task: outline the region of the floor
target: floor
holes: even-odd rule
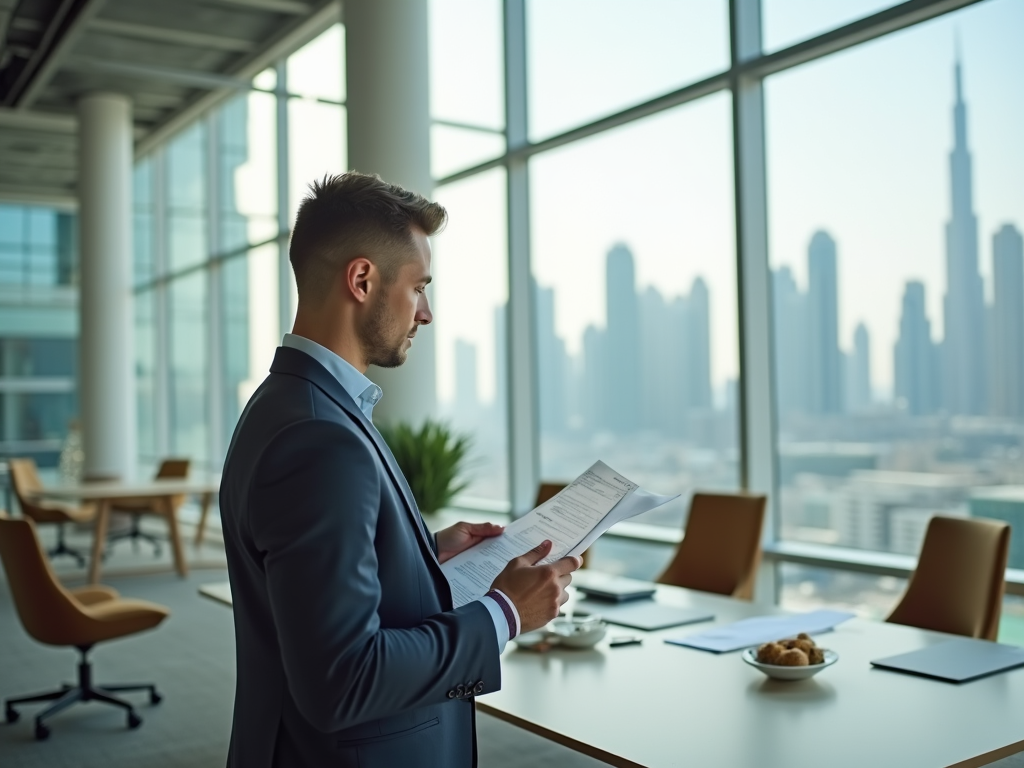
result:
[[[20,722],[0,725],[0,767],[9,768],[221,768],[225,764],[234,689],[233,628],[229,609],[197,596],[199,584],[226,580],[222,551],[212,544],[197,552],[190,546],[191,557],[203,566],[182,580],[171,571],[167,546],[160,558],[153,558],[151,546],[142,543],[136,553],[129,542],[121,542],[106,561],[103,581],[127,596],[144,598],[170,607],[172,616],[154,631],[97,647],[92,655],[97,683],[155,682],[165,701],[150,707],[145,694],[133,696],[144,724],[136,730],[127,730],[122,712],[96,703],[74,706],[51,720],[52,736],[45,742],[34,741],[32,726],[33,708],[25,707]],[[71,650],[40,645],[26,635],[18,620],[5,582],[0,588],[0,698],[34,694],[73,680],[77,655]],[[560,768],[595,768],[602,764],[485,715],[479,717],[480,768],[517,768],[521,766],[556,765]],[[82,584],[83,572],[69,559],[61,559],[54,566],[69,585]],[[88,547],[89,537],[72,534],[70,542]]]
[[[173,610],[169,620],[152,632],[99,646],[93,654],[97,682],[156,682],[165,699],[159,706],[148,706],[145,694],[136,697],[144,723],[138,730],[126,730],[124,716],[119,711],[94,703],[74,707],[51,720],[52,736],[45,743],[33,740],[32,709],[26,708],[18,724],[0,724],[0,767],[15,768],[221,768],[225,763],[234,686],[233,628],[229,609],[197,596],[199,584],[226,580],[222,551],[214,542],[198,551],[190,546],[191,559],[200,566],[185,580],[171,572],[167,547],[159,559],[145,543],[135,553],[128,542],[118,544],[106,563],[104,581],[126,595],[164,604]],[[74,651],[38,645],[25,634],[17,618],[5,583],[0,586],[0,699],[47,690],[73,678],[76,663]],[[483,714],[479,718],[480,768],[514,768],[543,765],[565,768],[595,768],[603,764],[559,746]],[[69,585],[82,584],[83,572],[69,560],[59,560],[55,567]],[[998,768],[1024,768],[1024,754],[993,763]],[[88,545],[88,536],[71,536],[72,542]]]

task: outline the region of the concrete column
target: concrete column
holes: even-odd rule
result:
[[[384,179],[429,197],[431,192],[427,0],[345,0],[348,145],[348,164],[351,169],[380,175]],[[399,421],[419,422],[434,413],[436,402],[435,341],[432,327],[421,328],[405,365],[396,369],[371,368],[369,376],[384,389],[384,397],[374,411],[377,423]]]
[[[132,168],[133,146],[131,100],[118,94],[96,93],[82,97],[78,102],[79,136],[80,309],[80,339],[79,404],[83,434],[86,476],[116,476],[127,479],[133,477],[136,460],[136,403],[133,371],[132,218]]]

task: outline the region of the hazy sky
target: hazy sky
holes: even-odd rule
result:
[[[989,0],[944,17],[775,76],[766,82],[770,257],[773,266],[788,264],[805,287],[806,246],[816,228],[829,230],[839,247],[841,345],[849,349],[855,323],[865,321],[871,333],[874,384],[884,390],[891,387],[892,352],[905,280],[924,279],[933,330],[941,334],[945,260],[944,228],[949,208],[948,154],[952,144],[954,39],[960,37],[982,272],[990,273],[992,233],[1005,221],[1024,226],[1024,1]],[[531,164],[532,257],[538,282],[556,288],[556,329],[575,353],[585,326],[604,323],[604,256],[613,243],[626,242],[634,252],[639,290],[651,284],[670,297],[686,292],[696,274],[707,279],[711,296],[713,377],[716,388],[738,373],[730,95],[720,94],[535,158]],[[542,0],[528,3],[530,135],[539,139],[707,76],[728,63],[725,0],[613,0]],[[494,308],[507,299],[504,174],[498,170],[436,191],[452,216],[447,231],[435,239],[435,305],[440,393],[447,398],[453,390],[453,341],[460,337],[478,345],[481,395],[488,398],[494,389]],[[431,100],[434,118],[499,129],[504,125],[501,8],[499,0],[430,0]],[[292,136],[291,208],[311,178],[345,166],[343,109],[294,100],[289,108],[306,118]],[[773,50],[894,3],[876,0],[763,0],[765,47]],[[292,59],[289,86],[313,96],[343,97],[343,33],[336,28]],[[439,176],[502,152],[500,135],[435,127],[432,165]]]

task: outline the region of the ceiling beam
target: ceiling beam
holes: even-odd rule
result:
[[[265,69],[310,41],[341,19],[341,3],[337,0],[328,0],[309,16],[298,20],[282,29],[276,37],[265,42],[261,49],[237,65],[231,73],[233,77],[245,80],[247,88],[251,79]],[[171,116],[136,144],[136,158],[142,157],[164,142],[231,95],[236,89],[221,88],[202,95]]]
[[[88,24],[100,11],[106,0],[85,0],[78,13],[70,22],[62,34],[53,44],[22,92],[17,98],[16,108],[20,110],[30,109],[69,55],[75,43]]]
[[[307,15],[312,11],[314,6],[309,3],[296,0],[211,0],[222,5],[237,7],[246,7],[263,11],[269,11],[293,15]]]
[[[245,53],[251,52],[255,47],[252,41],[222,36],[214,34],[100,18],[94,18],[89,25],[91,30],[117,36],[165,43],[182,46]]]
[[[228,89],[234,91],[251,89],[250,80],[205,71],[184,69],[108,60],[89,56],[72,56],[67,63],[80,71],[119,76],[147,81],[163,81],[205,90]]]
[[[20,129],[53,133],[73,134],[77,132],[77,119],[72,116],[59,115],[46,113],[10,109],[0,107],[0,128]]]

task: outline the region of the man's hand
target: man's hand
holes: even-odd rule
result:
[[[549,554],[553,545],[551,541],[544,541],[537,547],[523,555],[510,561],[494,581],[492,588],[500,590],[512,600],[519,614],[522,633],[540,628],[556,617],[560,607],[569,598],[565,590],[571,581],[571,573],[581,567],[582,559],[574,556],[566,557],[548,565],[536,565]]]
[[[503,526],[490,523],[475,524],[466,522],[460,522],[436,533],[438,552],[438,561],[442,563],[487,538],[500,535],[504,530]]]

